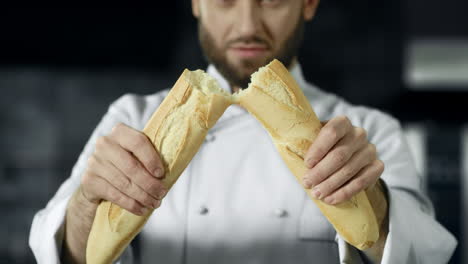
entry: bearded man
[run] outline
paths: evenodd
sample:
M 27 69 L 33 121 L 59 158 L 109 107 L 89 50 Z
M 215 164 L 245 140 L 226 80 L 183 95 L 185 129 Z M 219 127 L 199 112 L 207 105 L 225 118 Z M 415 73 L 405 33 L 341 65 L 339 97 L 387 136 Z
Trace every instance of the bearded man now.
M 106 199 L 137 215 L 142 215 L 150 209 L 157 208 L 138 237 L 138 251 L 131 244 L 122 255 L 118 263 L 134 263 L 136 258 L 143 263 L 363 263 L 446 263 L 457 245 L 455 239 L 435 220 L 432 205 L 422 191 L 421 182 L 398 121 L 378 110 L 355 106 L 306 82 L 302 74 L 298 52 L 302 43 L 305 22 L 313 20 L 320 0 L 192 0 L 193 15 L 198 19 L 200 45 L 209 64 L 207 72 L 216 79 L 224 90 L 234 92 L 247 87 L 252 73 L 276 58 L 288 68 L 309 100 L 324 125 L 304 159 L 308 169 L 303 179 L 303 185 L 311 189 L 316 198 L 333 205 L 346 201 L 359 192 L 380 185 L 386 202 L 384 220 L 380 228 L 380 238 L 371 248 L 361 251 L 345 242 L 295 181 L 262 127 L 242 107 L 230 106 L 188 167 L 169 193 L 163 186 L 164 169 L 157 152 L 141 130 L 168 93 L 169 88 L 150 95 L 125 95 L 112 104 L 87 143 L 70 176 L 45 208 L 34 217 L 29 243 L 39 263 L 85 263 L 86 243 L 99 202 Z

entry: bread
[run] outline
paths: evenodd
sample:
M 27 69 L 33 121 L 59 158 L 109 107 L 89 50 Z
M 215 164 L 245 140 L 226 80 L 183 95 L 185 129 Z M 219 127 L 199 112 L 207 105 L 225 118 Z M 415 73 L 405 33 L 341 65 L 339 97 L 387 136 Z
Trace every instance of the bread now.
M 199 70 L 193 72 L 185 70 L 167 96 L 148 122 L 143 131 L 149 138 L 160 154 L 165 167 L 166 175 L 163 181 L 165 186 L 170 189 L 199 149 L 209 129 L 213 126 L 229 105 L 237 102 L 261 122 L 270 135 L 281 156 L 298 181 L 302 184 L 302 178 L 306 170 L 303 159 L 306 152 L 322 128 L 320 122 L 302 91 L 288 71 L 279 61 L 275 60 L 253 74 L 249 87 L 237 93 L 230 94 L 220 88 L 215 80 Z M 86 256 L 88 263 L 110 263 L 118 258 L 124 249 L 140 231 L 152 213 L 150 210 L 145 216 L 137 216 L 107 201 L 103 201 L 98 208 L 88 240 Z M 383 213 L 379 213 L 378 221 L 366 193 L 361 192 L 348 201 L 335 206 L 329 205 L 313 198 L 309 189 L 304 189 L 341 236 L 350 244 L 360 249 L 367 249 L 379 238 L 379 226 Z M 374 199 L 381 198 L 380 192 L 377 190 L 371 193 Z M 374 206 L 377 211 L 384 200 L 380 199 Z
M 164 164 L 166 173 L 163 182 L 165 187 L 169 190 L 187 166 L 202 144 L 208 131 L 232 102 L 232 96 L 220 88 L 215 80 L 200 70 L 192 72 L 185 70 L 156 111 L 152 116 L 143 130 L 158 151 Z M 88 238 L 86 254 L 87 263 L 110 263 L 118 258 L 127 246 L 140 231 L 152 213 L 152 209 L 144 216 L 137 216 L 107 201 L 103 201 L 99 206 Z
M 302 186 L 302 179 L 307 169 L 304 163 L 304 156 L 321 129 L 321 123 L 312 109 L 309 102 L 296 82 L 285 67 L 279 61 L 275 60 L 268 65 L 260 69 L 252 75 L 251 82 L 248 88 L 236 94 L 236 101 L 257 119 L 268 132 L 281 156 L 298 181 Z M 346 241 L 359 249 L 366 249 L 373 245 L 379 237 L 379 228 L 376 217 L 367 196 L 365 191 L 360 192 L 350 200 L 335 206 L 329 205 L 319 200 L 314 199 L 309 189 L 304 189 L 308 195 L 317 205 L 323 214 Z

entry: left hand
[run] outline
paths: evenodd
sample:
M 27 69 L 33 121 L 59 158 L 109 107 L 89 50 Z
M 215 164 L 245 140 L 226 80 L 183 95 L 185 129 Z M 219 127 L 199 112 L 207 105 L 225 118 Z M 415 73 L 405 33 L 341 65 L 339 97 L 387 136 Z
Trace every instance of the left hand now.
M 312 194 L 317 199 L 323 200 L 326 203 L 334 205 L 348 200 L 356 194 L 365 189 L 372 186 L 377 182 L 384 170 L 384 165 L 382 161 L 377 158 L 376 146 L 367 141 L 367 133 L 365 129 L 353 126 L 348 118 L 344 116 L 340 116 L 330 120 L 323 126 L 316 139 L 309 148 L 305 156 L 304 161 L 308 169 L 305 174 L 303 181 L 305 188 L 309 188 L 313 187 Z

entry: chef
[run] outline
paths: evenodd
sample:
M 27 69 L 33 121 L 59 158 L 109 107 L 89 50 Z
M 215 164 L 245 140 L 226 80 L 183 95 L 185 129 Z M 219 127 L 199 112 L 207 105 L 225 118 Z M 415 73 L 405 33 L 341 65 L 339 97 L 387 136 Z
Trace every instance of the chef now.
M 416 170 L 398 121 L 386 114 L 374 109 L 352 105 L 340 98 L 324 91 L 305 81 L 297 55 L 301 44 L 305 22 L 313 19 L 320 0 L 192 0 L 193 15 L 198 19 L 200 43 L 209 65 L 207 72 L 215 78 L 223 89 L 233 92 L 247 87 L 252 73 L 275 58 L 283 62 L 296 80 L 324 125 L 303 160 L 308 168 L 300 184 L 287 168 L 261 124 L 239 106 L 231 106 L 210 131 L 199 151 L 170 191 L 163 188 L 164 171 L 159 154 L 141 131 L 146 123 L 168 93 L 169 88 L 148 96 L 127 94 L 111 104 L 86 145 L 71 174 L 45 208 L 36 214 L 31 227 L 30 245 L 38 263 L 85 263 L 86 244 L 97 206 L 101 200 L 108 200 L 139 216 L 151 209 L 156 208 L 138 238 L 137 243 L 126 248 L 118 263 L 321 263 L 446 263 L 456 247 L 456 240 L 435 220 L 432 205 L 422 192 L 421 179 Z M 381 188 L 383 216 L 379 239 L 371 248 L 361 251 L 348 244 L 340 237 L 301 187 L 309 188 L 316 198 L 333 205 L 346 201 L 358 192 L 372 188 Z

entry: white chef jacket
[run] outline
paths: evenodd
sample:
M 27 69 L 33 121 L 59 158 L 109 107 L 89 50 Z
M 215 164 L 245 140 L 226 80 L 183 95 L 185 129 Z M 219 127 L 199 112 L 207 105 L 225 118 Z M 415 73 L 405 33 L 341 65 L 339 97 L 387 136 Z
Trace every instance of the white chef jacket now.
M 284 163 L 265 129 L 240 106 L 233 105 L 229 107 L 217 123 L 209 132 L 205 141 L 194 158 L 145 225 L 139 237 L 139 258 L 142 263 L 181 263 L 194 264 L 217 263 L 362 263 L 357 250 L 342 239 L 308 196 Z M 340 115 L 346 115 L 354 125 L 367 129 L 369 141 L 376 145 L 379 157 L 386 164 L 382 178 L 389 188 L 389 232 L 384 251 L 382 263 L 446 263 L 452 254 L 457 243 L 454 237 L 435 220 L 432 205 L 422 192 L 421 179 L 417 172 L 399 123 L 388 115 L 376 110 L 349 104 L 339 97 L 322 91 L 305 81 L 299 63 L 290 68 L 292 73 L 321 120 L 327 120 Z M 58 263 L 63 237 L 64 218 L 67 204 L 72 194 L 78 187 L 89 156 L 93 152 L 96 139 L 100 136 L 108 134 L 113 126 L 120 122 L 141 130 L 168 93 L 168 89 L 147 96 L 129 94 L 125 95 L 112 104 L 93 133 L 72 171 L 71 177 L 64 182 L 47 206 L 35 215 L 31 229 L 29 242 L 38 263 Z M 217 79 L 222 88 L 230 92 L 230 87 L 214 66 L 210 65 L 207 72 Z M 118 262 L 134 263 L 132 249 L 129 245 Z

